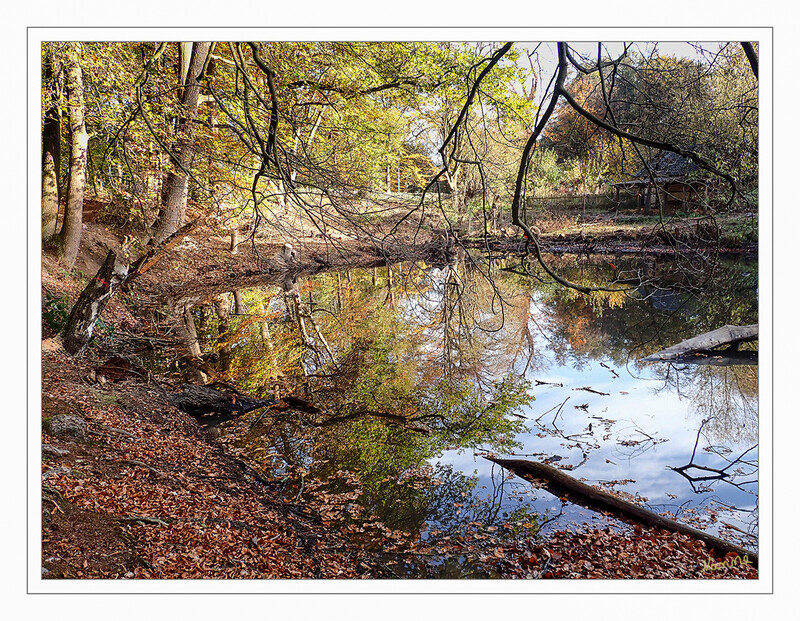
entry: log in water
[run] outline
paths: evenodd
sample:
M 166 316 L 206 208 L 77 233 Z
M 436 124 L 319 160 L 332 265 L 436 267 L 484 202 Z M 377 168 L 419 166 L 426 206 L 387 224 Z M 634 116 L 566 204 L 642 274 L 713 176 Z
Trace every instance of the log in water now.
M 667 361 L 676 360 L 687 361 L 688 356 L 699 355 L 706 357 L 710 355 L 731 358 L 729 364 L 752 364 L 753 356 L 743 354 L 750 354 L 754 352 L 737 352 L 739 343 L 757 340 L 759 329 L 758 324 L 743 326 L 726 325 L 718 329 L 686 340 L 642 359 L 644 361 Z M 713 351 L 723 345 L 728 345 L 730 349 Z M 754 358 L 757 364 L 757 352 Z
M 543 481 L 545 489 L 559 496 L 566 496 L 572 502 L 596 511 L 607 511 L 619 517 L 627 518 L 648 526 L 688 535 L 702 541 L 722 555 L 732 552 L 742 557 L 747 556 L 754 566 L 758 567 L 758 554 L 739 546 L 679 522 L 667 518 L 633 503 L 628 502 L 609 493 L 588 485 L 552 466 L 528 460 L 485 457 L 525 479 L 539 479 Z

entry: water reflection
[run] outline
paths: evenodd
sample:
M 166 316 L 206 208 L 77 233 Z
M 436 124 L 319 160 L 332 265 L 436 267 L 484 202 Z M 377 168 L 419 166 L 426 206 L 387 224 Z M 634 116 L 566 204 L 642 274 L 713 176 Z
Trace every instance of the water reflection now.
M 518 269 L 514 259 L 475 260 L 465 254 L 448 266 L 409 264 L 315 276 L 232 293 L 190 313 L 203 359 L 215 361 L 215 372 L 253 395 L 283 397 L 291 407 L 237 421 L 227 429 L 227 441 L 270 472 L 288 497 L 314 504 L 322 517 L 362 543 L 391 554 L 390 575 L 483 576 L 479 562 L 493 536 L 528 536 L 557 513 L 572 521 L 579 513 L 517 481 L 509 484 L 481 453 L 525 455 L 572 470 L 574 475 L 646 502 L 652 509 L 671 512 L 704 528 L 719 529 L 723 523 L 756 533 L 757 509 L 758 368 L 638 363 L 642 356 L 726 323 L 757 323 L 757 266 L 746 262 L 720 264 L 700 275 L 660 259 L 563 256 L 551 260 L 572 281 L 589 283 L 608 279 L 611 264 L 620 289 L 585 296 Z M 723 536 L 735 535 L 754 545 L 745 533 L 728 529 Z M 715 470 L 727 476 L 694 481 Z

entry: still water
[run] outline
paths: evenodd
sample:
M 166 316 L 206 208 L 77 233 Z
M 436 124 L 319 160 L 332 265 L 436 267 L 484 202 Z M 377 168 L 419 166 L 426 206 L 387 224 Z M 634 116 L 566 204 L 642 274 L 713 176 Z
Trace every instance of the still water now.
M 281 490 L 293 500 L 315 503 L 324 519 L 374 547 L 401 554 L 408 544 L 479 533 L 519 537 L 606 520 L 511 475 L 482 457 L 487 454 L 527 458 L 567 469 L 572 476 L 755 550 L 757 545 L 758 497 L 758 367 L 644 363 L 640 359 L 660 349 L 725 324 L 757 324 L 757 262 L 744 260 L 682 265 L 662 258 L 552 257 L 553 264 L 572 281 L 593 285 L 616 279 L 615 290 L 585 296 L 555 284 L 517 259 L 462 258 L 447 266 L 412 264 L 313 276 L 271 287 L 237 292 L 239 314 L 223 321 L 207 307 L 193 310 L 206 350 L 217 353 L 224 374 L 252 394 L 302 397 L 299 408 L 253 416 L 226 425 L 224 440 L 273 474 Z M 433 575 L 416 567 L 410 575 Z

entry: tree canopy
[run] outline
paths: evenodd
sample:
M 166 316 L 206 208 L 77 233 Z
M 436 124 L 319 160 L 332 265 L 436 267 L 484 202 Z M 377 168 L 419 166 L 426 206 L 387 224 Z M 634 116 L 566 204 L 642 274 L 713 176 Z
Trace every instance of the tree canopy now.
M 231 231 L 245 227 L 253 238 L 266 229 L 292 239 L 301 228 L 335 243 L 344 236 L 382 244 L 397 230 L 373 227 L 374 219 L 391 211 L 396 220 L 423 223 L 426 215 L 437 213 L 448 229 L 477 217 L 487 233 L 505 219 L 520 228 L 541 262 L 532 220 L 525 214 L 526 197 L 568 190 L 605 193 L 611 184 L 654 172 L 652 161 L 664 152 L 686 160 L 698 175 L 715 182 L 703 200 L 714 209 L 754 204 L 758 166 L 757 45 L 725 43 L 688 46 L 685 57 L 662 54 L 657 44 L 626 44 L 615 58 L 602 43 L 590 56 L 565 43 L 557 43 L 554 73 L 549 76 L 535 69 L 539 47 L 512 43 L 374 42 L 89 42 L 76 47 L 60 43 L 43 44 L 43 237 L 55 232 L 53 200 L 68 186 L 76 206 L 83 188 L 106 203 L 105 215 L 143 242 L 163 240 L 187 222 L 187 204 L 193 205 L 194 217 L 212 218 Z M 76 211 L 69 206 L 60 232 L 63 249 L 74 248 Z M 79 157 L 80 130 L 67 127 L 66 112 L 82 114 L 88 140 L 84 158 Z M 75 67 L 82 70 L 82 86 L 71 89 Z M 70 139 L 74 158 L 59 156 Z M 85 159 L 85 182 L 77 168 Z

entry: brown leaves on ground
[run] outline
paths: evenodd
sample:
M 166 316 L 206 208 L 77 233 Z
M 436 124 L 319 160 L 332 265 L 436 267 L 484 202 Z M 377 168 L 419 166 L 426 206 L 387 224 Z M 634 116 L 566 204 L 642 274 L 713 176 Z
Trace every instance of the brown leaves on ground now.
M 42 561 L 44 578 L 361 578 L 369 569 L 342 537 L 325 529 L 317 518 L 300 507 L 287 504 L 208 439 L 194 420 L 170 406 L 155 385 L 130 379 L 112 386 L 91 385 L 82 379 L 93 363 L 86 359 L 73 359 L 58 351 L 43 354 L 43 418 L 67 414 L 86 420 L 89 440 L 41 435 L 47 450 L 43 452 Z
M 496 571 L 503 578 L 611 579 L 756 579 L 759 571 L 745 558 L 712 556 L 704 543 L 688 536 L 656 529 L 644 529 L 638 526 L 631 532 L 619 532 L 610 528 L 591 529 L 584 526 L 580 531 L 557 531 L 543 541 L 506 547 L 496 565 Z

